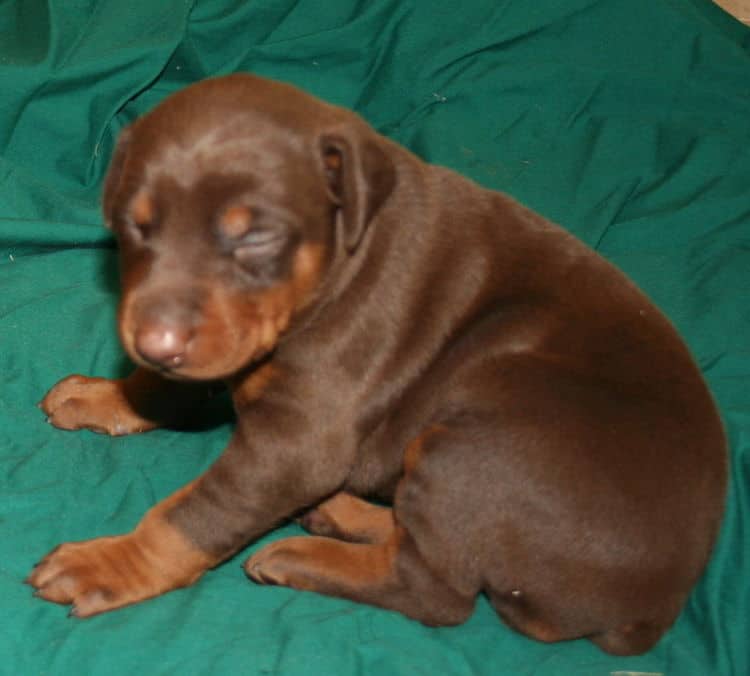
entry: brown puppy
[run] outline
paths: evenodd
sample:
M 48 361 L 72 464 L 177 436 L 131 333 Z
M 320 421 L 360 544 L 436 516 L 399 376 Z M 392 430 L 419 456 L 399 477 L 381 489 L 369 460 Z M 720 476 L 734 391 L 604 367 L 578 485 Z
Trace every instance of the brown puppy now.
M 121 246 L 123 290 L 119 321 L 122 343 L 140 368 L 121 382 L 72 376 L 54 387 L 42 405 L 56 426 L 128 434 L 174 422 L 201 402 L 201 388 L 184 381 L 224 380 L 232 392 L 238 427 L 226 451 L 207 472 L 150 511 L 131 534 L 61 545 L 28 578 L 43 599 L 71 604 L 78 617 L 100 613 L 186 585 L 263 533 L 306 509 L 301 523 L 318 536 L 277 541 L 249 558 L 245 571 L 258 582 L 288 585 L 391 608 L 431 625 L 462 623 L 483 591 L 507 624 L 543 642 L 588 637 L 608 653 L 630 654 L 648 650 L 674 621 L 707 562 L 722 515 L 726 476 L 725 436 L 711 396 L 686 348 L 666 319 L 623 275 L 576 239 L 504 195 L 481 188 L 448 170 L 428 165 L 381 136 L 350 112 L 323 103 L 291 87 L 244 74 L 204 81 L 175 95 L 132 125 L 120 139 L 106 183 L 103 211 Z M 392 510 L 371 505 L 354 496 L 375 496 L 393 502 Z

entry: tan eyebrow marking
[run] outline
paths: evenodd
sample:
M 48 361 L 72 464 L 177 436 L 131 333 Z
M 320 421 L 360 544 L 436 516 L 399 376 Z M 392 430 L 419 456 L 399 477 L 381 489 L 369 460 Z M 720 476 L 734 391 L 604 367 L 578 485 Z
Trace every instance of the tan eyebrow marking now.
M 153 200 L 149 193 L 143 190 L 138 192 L 132 201 L 130 207 L 131 216 L 137 225 L 146 225 L 153 222 L 155 214 L 155 208 Z
M 328 170 L 339 170 L 341 166 L 341 156 L 339 152 L 333 149 L 328 149 L 330 150 L 325 151 L 323 159 L 325 165 Z
M 233 239 L 239 238 L 246 234 L 250 229 L 252 223 L 253 217 L 251 209 L 246 206 L 234 206 L 227 209 L 222 216 L 219 225 L 222 234 Z

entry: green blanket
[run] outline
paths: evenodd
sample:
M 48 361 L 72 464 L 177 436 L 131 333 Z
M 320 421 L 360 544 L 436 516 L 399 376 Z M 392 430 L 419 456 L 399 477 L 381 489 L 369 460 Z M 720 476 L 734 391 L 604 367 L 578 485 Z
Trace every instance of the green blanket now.
M 298 0 L 12 0 L 0 3 L 0 617 L 0 671 L 4 674 L 191 674 L 608 676 L 637 673 L 697 676 L 750 675 L 750 451 L 750 32 L 706 0 Z M 119 129 L 168 94 L 200 78 L 239 69 L 290 81 L 333 102 L 355 109 L 380 130 L 429 160 L 453 167 L 487 186 L 508 192 L 575 233 L 627 272 L 672 319 L 689 342 L 720 404 L 732 445 L 732 482 L 723 530 L 712 563 L 675 626 L 649 655 L 628 659 L 605 656 L 585 640 L 550 646 L 527 640 L 502 625 L 483 598 L 469 622 L 457 628 L 429 629 L 394 613 L 289 589 L 252 585 L 239 564 L 261 541 L 209 574 L 197 586 L 87 621 L 66 619 L 66 608 L 40 602 L 22 582 L 34 562 L 58 542 L 129 531 L 148 507 L 200 473 L 221 452 L 231 425 L 190 433 L 163 431 L 117 440 L 87 432 L 65 433 L 48 426 L 35 404 L 53 383 L 71 372 L 111 376 L 129 369 L 114 332 L 117 277 L 114 243 L 100 224 L 100 185 Z M 299 531 L 289 526 L 267 536 L 263 542 Z

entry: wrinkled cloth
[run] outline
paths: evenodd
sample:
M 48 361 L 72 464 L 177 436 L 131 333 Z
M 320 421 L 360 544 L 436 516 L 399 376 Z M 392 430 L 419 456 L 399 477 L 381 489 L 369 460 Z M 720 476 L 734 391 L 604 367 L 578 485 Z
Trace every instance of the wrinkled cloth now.
M 680 676 L 748 676 L 750 669 L 750 235 L 750 32 L 706 0 L 495 0 L 259 1 L 221 0 L 28 0 L 0 3 L 0 618 L 0 671 L 17 674 L 185 674 L 595 676 L 640 673 Z M 681 330 L 717 398 L 731 442 L 732 471 L 726 518 L 712 561 L 675 626 L 648 655 L 630 658 L 609 657 L 584 640 L 544 646 L 504 627 L 482 596 L 471 619 L 460 627 L 432 629 L 387 611 L 290 589 L 256 586 L 246 579 L 239 564 L 265 542 L 300 531 L 295 525 L 278 529 L 215 570 L 193 587 L 86 621 L 66 620 L 66 608 L 38 601 L 22 582 L 34 562 L 59 542 L 129 531 L 149 507 L 195 477 L 217 457 L 231 432 L 231 424 L 189 433 L 161 431 L 116 440 L 89 432 L 65 433 L 49 426 L 35 405 L 55 382 L 71 372 L 114 377 L 130 369 L 116 337 L 117 267 L 114 240 L 101 223 L 99 189 L 119 130 L 172 92 L 203 77 L 245 70 L 291 82 L 325 99 L 356 110 L 380 131 L 432 162 L 448 165 L 486 186 L 506 191 L 579 236 L 631 276 Z

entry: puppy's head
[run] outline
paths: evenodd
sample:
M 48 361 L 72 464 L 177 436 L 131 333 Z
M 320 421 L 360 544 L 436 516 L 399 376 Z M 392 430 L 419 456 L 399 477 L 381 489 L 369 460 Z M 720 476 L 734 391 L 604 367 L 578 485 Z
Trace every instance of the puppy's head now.
M 119 316 L 120 336 L 127 351 L 136 362 L 176 378 L 209 379 L 227 377 L 271 351 L 298 314 L 315 304 L 331 271 L 357 249 L 372 219 L 393 188 L 395 171 L 378 135 L 353 114 L 317 100 L 292 87 L 248 75 L 236 75 L 203 81 L 172 96 L 121 134 L 106 180 L 103 203 L 105 220 L 119 238 L 123 290 Z

